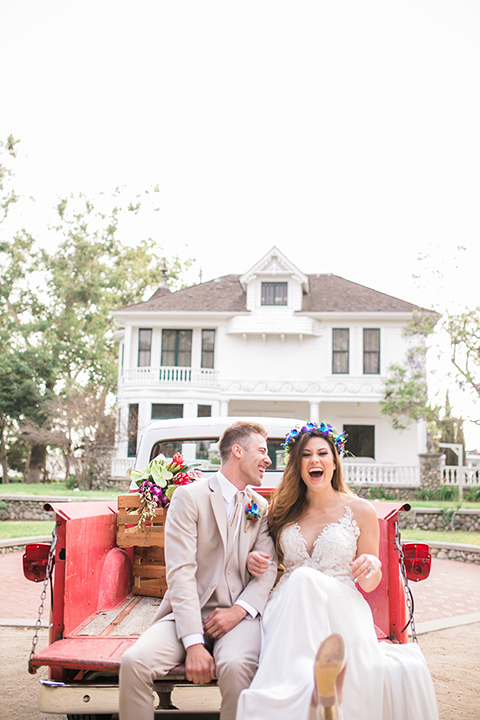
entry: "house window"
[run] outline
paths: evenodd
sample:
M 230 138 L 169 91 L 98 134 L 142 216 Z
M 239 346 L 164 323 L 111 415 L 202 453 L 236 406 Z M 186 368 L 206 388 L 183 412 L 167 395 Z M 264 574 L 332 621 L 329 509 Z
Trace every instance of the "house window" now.
M 147 367 L 151 365 L 151 356 L 152 334 L 152 329 L 139 329 L 138 348 L 138 367 Z
M 139 405 L 138 403 L 134 404 L 129 404 L 128 409 L 128 421 L 127 434 L 128 446 L 127 451 L 128 457 L 135 457 L 137 452 L 138 417 Z
M 349 452 L 356 457 L 362 457 L 375 458 L 375 426 L 367 425 L 342 425 L 347 437 L 346 444 Z
M 287 296 L 288 282 L 262 282 L 262 291 L 261 304 L 271 306 L 287 306 Z
M 156 403 L 152 403 L 151 410 L 151 419 L 164 419 L 183 418 L 183 404 Z
M 349 374 L 349 329 L 334 329 L 332 331 L 332 374 Z
M 363 370 L 364 374 L 380 374 L 380 329 L 364 329 L 363 334 Z
M 203 368 L 214 369 L 214 359 L 215 337 L 215 330 L 208 330 L 204 329 L 206 330 L 202 330 L 202 342 L 201 367 Z
M 200 403 L 197 407 L 197 417 L 211 417 L 212 415 L 212 406 L 210 405 L 200 405 Z
M 162 366 L 187 367 L 191 366 L 192 330 L 164 330 L 162 332 L 162 358 L 161 362 Z

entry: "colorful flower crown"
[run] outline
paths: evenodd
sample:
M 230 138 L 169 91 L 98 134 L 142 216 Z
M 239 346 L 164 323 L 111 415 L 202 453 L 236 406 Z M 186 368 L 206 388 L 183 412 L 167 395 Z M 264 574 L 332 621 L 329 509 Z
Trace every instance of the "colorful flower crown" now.
M 282 445 L 285 449 L 285 465 L 287 462 L 290 450 L 301 435 L 307 433 L 310 435 L 316 431 L 325 437 L 328 437 L 335 445 L 340 456 L 343 456 L 345 452 L 345 445 L 346 437 L 345 432 L 340 433 L 332 426 L 322 422 L 318 425 L 310 421 L 301 427 L 297 426 L 286 435 L 285 441 Z

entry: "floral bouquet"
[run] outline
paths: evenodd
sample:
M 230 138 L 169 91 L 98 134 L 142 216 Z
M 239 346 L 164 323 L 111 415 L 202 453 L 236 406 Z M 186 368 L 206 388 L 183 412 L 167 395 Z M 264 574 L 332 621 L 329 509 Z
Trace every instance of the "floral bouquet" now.
M 201 477 L 201 471 L 195 469 L 194 465 L 187 466 L 181 453 L 176 453 L 170 462 L 162 455 L 157 456 L 149 463 L 148 467 L 143 470 L 130 469 L 128 474 L 131 480 L 135 481 L 138 487 L 138 492 L 141 498 L 141 503 L 138 522 L 136 528 L 141 529 L 150 524 L 155 516 L 155 510 L 160 507 L 164 508 L 168 507 L 174 492 L 178 486 L 188 484 Z

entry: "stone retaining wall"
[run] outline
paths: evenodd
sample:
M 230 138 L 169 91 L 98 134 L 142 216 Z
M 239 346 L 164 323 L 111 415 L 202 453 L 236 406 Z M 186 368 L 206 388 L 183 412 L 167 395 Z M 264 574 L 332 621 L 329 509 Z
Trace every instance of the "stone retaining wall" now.
M 38 536 L 25 538 L 17 538 L 0 541 L 0 554 L 24 551 L 27 544 L 29 545 L 34 544 L 50 544 L 52 539 L 52 535 L 46 535 L 44 536 Z
M 49 497 L 16 496 L 0 496 L 0 521 L 5 520 L 29 520 L 33 521 L 50 520 L 54 520 L 56 515 L 52 512 L 46 512 L 42 507 L 47 503 L 63 503 L 93 501 L 105 501 L 105 499 L 97 498 L 77 498 L 53 496 Z
M 399 512 L 399 525 L 401 529 L 403 528 L 427 530 L 460 530 L 465 531 L 480 532 L 480 510 L 472 509 L 453 509 L 413 508 L 408 512 Z
M 480 565 L 480 546 L 456 544 L 447 544 L 433 541 L 428 543 L 432 557 L 432 558 L 453 560 L 462 562 L 466 562 Z

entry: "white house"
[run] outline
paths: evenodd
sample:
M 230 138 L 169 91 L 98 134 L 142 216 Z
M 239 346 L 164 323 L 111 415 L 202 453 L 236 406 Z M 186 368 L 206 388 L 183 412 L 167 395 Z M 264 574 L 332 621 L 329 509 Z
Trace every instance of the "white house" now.
M 418 455 L 427 449 L 424 423 L 412 423 L 406 431 L 393 430 L 391 420 L 380 413 L 379 403 L 389 365 L 406 361 L 407 342 L 402 332 L 417 306 L 331 274 L 305 274 L 275 246 L 243 275 L 230 275 L 174 292 L 161 286 L 149 300 L 113 312 L 119 327 L 118 424 L 114 476 L 122 477 L 136 454 L 138 438 L 152 419 L 217 415 L 290 417 L 329 422 L 348 434 L 347 446 L 354 455 L 381 466 L 400 466 L 418 469 Z

